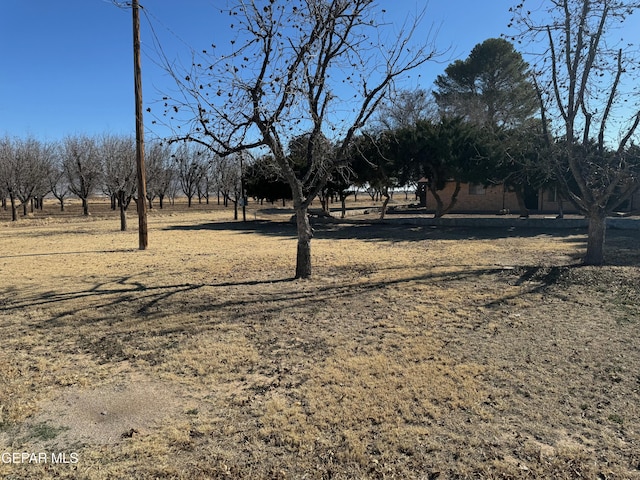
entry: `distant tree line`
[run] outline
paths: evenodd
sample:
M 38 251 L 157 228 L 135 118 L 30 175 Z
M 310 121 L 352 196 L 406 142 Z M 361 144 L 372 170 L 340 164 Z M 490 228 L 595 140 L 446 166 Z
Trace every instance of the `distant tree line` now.
M 112 209 L 120 211 L 121 229 L 127 230 L 126 212 L 130 204 L 138 201 L 135 156 L 135 142 L 133 137 L 113 135 L 94 136 L 77 135 L 69 136 L 58 142 L 44 142 L 32 137 L 22 138 L 0 137 L 0 191 L 1 209 L 10 210 L 13 221 L 43 208 L 43 199 L 48 196 L 58 200 L 61 211 L 65 209 L 66 202 L 71 196 L 80 199 L 84 216 L 90 214 L 89 200 L 92 196 L 101 195 L 110 199 Z M 240 171 L 237 162 L 230 158 L 221 158 L 211 154 L 208 150 L 187 144 L 169 145 L 158 140 L 147 142 L 145 155 L 147 183 L 146 199 L 149 208 L 163 208 L 167 200 L 173 203 L 177 195 L 184 194 L 190 207 L 195 199 L 208 204 L 212 196 L 217 196 L 218 203 L 238 202 L 240 198 Z

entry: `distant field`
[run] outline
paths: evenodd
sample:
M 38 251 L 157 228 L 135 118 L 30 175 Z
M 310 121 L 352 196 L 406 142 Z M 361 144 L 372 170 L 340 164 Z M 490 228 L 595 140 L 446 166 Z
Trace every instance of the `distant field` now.
M 470 230 L 354 222 L 316 225 L 312 249 L 315 276 L 309 281 L 292 280 L 296 242 L 288 211 L 251 206 L 248 224 L 232 221 L 233 210 L 209 206 L 154 209 L 149 218 L 149 250 L 138 251 L 135 211 L 130 211 L 130 232 L 120 232 L 117 215 L 104 204 L 95 206 L 93 216 L 43 214 L 11 223 L 3 211 L 0 224 L 0 332 L 0 477 L 10 479 L 214 478 L 249 479 L 489 478 L 640 479 L 640 244 L 635 231 L 609 231 L 607 252 L 611 267 L 576 267 L 585 247 L 584 231 Z

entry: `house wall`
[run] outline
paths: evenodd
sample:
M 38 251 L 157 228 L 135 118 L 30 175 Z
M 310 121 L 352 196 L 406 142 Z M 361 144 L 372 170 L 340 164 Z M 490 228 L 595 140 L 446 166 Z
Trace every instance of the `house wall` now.
M 559 212 L 559 204 L 557 201 L 557 196 L 552 190 L 547 190 L 542 192 L 541 193 L 539 199 L 539 210 L 543 212 Z M 619 211 L 624 212 L 636 212 L 640 211 L 640 192 L 638 192 L 633 196 L 632 196 L 628 204 L 620 208 Z M 564 213 L 578 213 L 578 211 L 570 201 L 565 200 L 562 204 Z
M 539 197 L 539 211 L 550 213 L 559 213 L 561 205 L 559 201 L 559 198 L 556 190 L 541 190 Z M 563 213 L 578 213 L 578 211 L 570 201 L 564 200 L 562 203 L 562 209 Z
M 491 186 L 484 189 L 479 186 L 462 183 L 457 202 L 451 213 L 464 213 L 468 212 L 485 213 L 498 213 L 503 209 L 509 210 L 513 214 L 519 213 L 517 198 L 514 192 L 503 192 L 503 185 Z M 560 206 L 556 192 L 549 190 L 541 190 L 538 194 L 538 204 L 537 213 L 555 214 L 560 212 Z M 443 190 L 438 192 L 446 207 L 448 204 L 455 189 L 455 182 L 448 182 Z M 622 211 L 640 211 L 640 192 L 637 192 L 632 198 L 629 203 Z M 569 214 L 578 212 L 571 202 L 566 200 L 562 202 L 563 212 Z M 427 190 L 427 209 L 434 212 L 436 202 L 431 192 Z M 529 211 L 537 211 L 531 207 Z
M 511 192 L 505 192 L 502 185 L 494 186 L 490 186 L 484 189 L 479 186 L 462 183 L 457 202 L 451 213 L 474 212 L 496 213 L 500 212 L 503 208 L 518 214 L 519 209 L 517 199 L 515 193 Z M 438 193 L 445 205 L 449 203 L 452 195 L 455 189 L 455 182 L 448 182 L 443 190 L 439 191 Z M 431 192 L 427 192 L 427 210 L 435 210 L 436 201 Z
M 639 190 L 636 194 L 631 197 L 630 201 L 625 210 L 625 211 L 636 212 L 640 212 L 640 192 Z

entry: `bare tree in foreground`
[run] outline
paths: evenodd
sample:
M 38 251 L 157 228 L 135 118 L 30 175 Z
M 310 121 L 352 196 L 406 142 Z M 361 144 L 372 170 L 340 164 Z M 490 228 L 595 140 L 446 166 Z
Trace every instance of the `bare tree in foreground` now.
M 269 153 L 282 178 L 291 186 L 296 217 L 298 243 L 295 278 L 311 277 L 311 246 L 312 231 L 307 213 L 310 204 L 335 170 L 345 166 L 349 156 L 349 143 L 370 118 L 396 80 L 435 56 L 436 52 L 430 40 L 431 32 L 419 31 L 426 42 L 418 46 L 411 45 L 411 38 L 422 18 L 422 14 L 398 31 L 380 17 L 372 0 L 298 0 L 285 2 L 236 0 L 228 12 L 237 35 L 231 51 L 220 56 L 208 53 L 202 61 L 196 60 L 188 73 L 179 76 L 173 69 L 183 99 L 174 98 L 165 113 L 176 121 L 184 120 L 181 131 L 189 131 L 178 138 L 197 142 L 224 156 L 247 150 Z M 296 163 L 287 152 L 289 141 L 302 134 L 308 135 L 308 146 L 303 165 Z M 327 137 L 337 144 L 332 158 L 317 158 L 315 144 Z
M 630 145 L 637 136 L 636 132 L 640 119 L 637 85 L 634 77 L 628 84 L 630 74 L 637 72 L 639 57 L 637 47 L 615 37 L 617 27 L 640 6 L 638 1 L 608 0 L 546 0 L 543 4 L 545 8 L 534 8 L 525 0 L 514 8 L 514 22 L 520 29 L 524 38 L 531 38 L 533 46 L 543 49 L 534 74 L 542 110 L 543 124 L 547 126 L 547 119 L 555 130 L 548 133 L 562 139 L 556 142 L 549 138 L 549 144 L 555 143 L 557 175 L 564 184 L 565 194 L 589 219 L 587 250 L 584 264 L 602 264 L 604 260 L 604 247 L 607 216 L 630 198 L 639 187 L 640 162 Z

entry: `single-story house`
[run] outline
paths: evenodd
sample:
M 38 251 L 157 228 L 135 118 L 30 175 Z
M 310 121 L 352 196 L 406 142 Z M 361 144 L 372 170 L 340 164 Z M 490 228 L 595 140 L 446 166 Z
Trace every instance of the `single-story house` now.
M 491 185 L 486 187 L 482 184 L 462 183 L 459 190 L 456 203 L 449 213 L 507 213 L 518 214 L 520 210 L 516 194 L 502 185 Z M 577 213 L 576 209 L 571 202 L 565 200 L 561 202 L 557 190 L 553 189 L 526 189 L 523 202 L 530 213 L 551 214 L 558 214 L 562 208 L 562 213 Z M 427 210 L 435 210 L 436 201 L 432 194 L 426 187 L 427 180 L 423 178 L 418 183 L 418 197 L 422 206 L 426 206 Z M 640 211 L 640 190 L 618 210 L 622 212 Z M 437 191 L 445 206 L 449 204 L 456 187 L 456 183 L 451 181 L 446 184 L 444 190 Z

